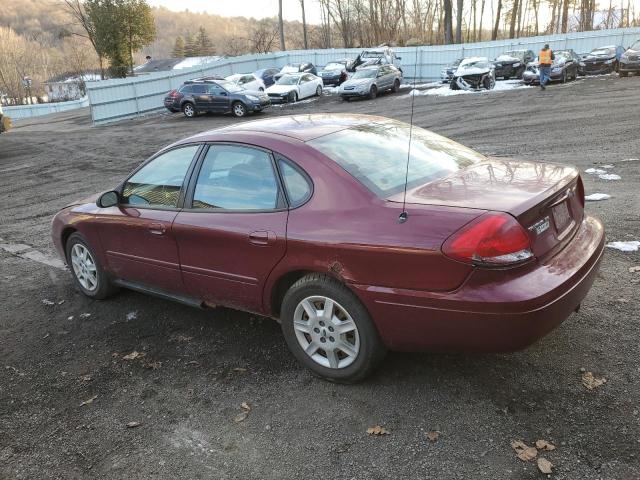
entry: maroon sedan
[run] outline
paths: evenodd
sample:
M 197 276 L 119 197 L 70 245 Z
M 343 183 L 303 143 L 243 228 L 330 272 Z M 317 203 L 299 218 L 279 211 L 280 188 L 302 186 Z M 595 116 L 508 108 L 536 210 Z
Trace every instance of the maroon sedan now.
M 414 126 L 407 170 L 410 125 L 386 118 L 355 115 L 301 115 L 243 123 L 197 135 L 170 145 L 144 163 L 113 190 L 63 209 L 53 220 L 53 239 L 59 252 L 71 267 L 78 288 L 89 297 L 103 299 L 121 286 L 198 306 L 224 305 L 280 319 L 287 344 L 299 361 L 323 378 L 344 382 L 358 381 L 371 372 L 387 350 L 418 350 L 508 351 L 525 347 L 552 330 L 578 308 L 593 283 L 602 256 L 604 233 L 601 222 L 584 214 L 584 188 L 576 168 L 561 165 L 488 158 L 457 143 Z

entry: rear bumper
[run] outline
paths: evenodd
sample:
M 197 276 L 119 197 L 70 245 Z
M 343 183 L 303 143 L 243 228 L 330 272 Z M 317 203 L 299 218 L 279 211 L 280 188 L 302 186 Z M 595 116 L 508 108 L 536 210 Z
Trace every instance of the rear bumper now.
M 434 292 L 402 290 L 352 284 L 353 289 L 369 310 L 379 331 L 382 340 L 389 349 L 400 350 L 469 351 L 493 352 L 518 350 L 531 344 L 557 327 L 578 307 L 587 294 L 596 276 L 604 249 L 604 230 L 602 224 L 593 217 L 586 217 L 570 243 L 552 258 L 511 270 L 475 270 L 458 290 L 451 292 Z
M 620 62 L 618 67 L 618 71 L 627 72 L 640 72 L 640 62 L 632 63 L 626 63 Z

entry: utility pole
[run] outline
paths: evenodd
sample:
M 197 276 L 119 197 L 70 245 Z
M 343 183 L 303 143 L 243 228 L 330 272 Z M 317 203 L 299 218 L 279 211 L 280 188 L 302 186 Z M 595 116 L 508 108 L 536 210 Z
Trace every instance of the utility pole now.
M 285 43 L 284 32 L 283 17 L 282 0 L 279 0 L 279 20 L 278 18 L 279 23 L 280 45 L 280 47 L 281 51 L 285 51 Z
M 302 13 L 303 33 L 304 49 L 306 50 L 308 49 L 307 30 L 306 20 L 305 13 L 305 5 L 304 0 L 300 0 Z

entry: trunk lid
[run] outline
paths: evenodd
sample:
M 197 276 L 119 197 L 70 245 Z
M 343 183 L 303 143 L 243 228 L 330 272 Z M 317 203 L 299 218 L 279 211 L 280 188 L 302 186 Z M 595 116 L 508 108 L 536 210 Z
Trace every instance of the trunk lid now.
M 406 204 L 443 205 L 509 213 L 528 231 L 533 252 L 536 257 L 543 257 L 556 251 L 569 241 L 582 220 L 584 209 L 584 189 L 578 171 L 573 167 L 554 164 L 492 158 L 459 171 L 453 174 L 407 191 Z M 389 201 L 402 202 L 403 192 L 389 197 Z

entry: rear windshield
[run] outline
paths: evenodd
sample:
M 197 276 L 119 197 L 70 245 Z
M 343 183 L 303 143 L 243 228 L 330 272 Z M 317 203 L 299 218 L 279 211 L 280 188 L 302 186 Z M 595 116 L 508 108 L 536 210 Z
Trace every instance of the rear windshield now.
M 404 190 L 409 140 L 409 125 L 401 122 L 389 121 L 362 125 L 317 138 L 307 143 L 332 159 L 380 198 L 387 198 Z M 412 134 L 407 187 L 412 188 L 445 177 L 452 173 L 484 160 L 484 156 L 453 141 L 418 127 L 413 126 Z

